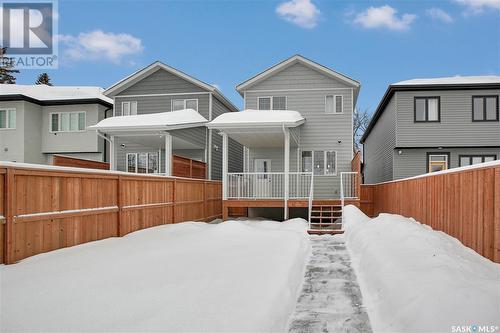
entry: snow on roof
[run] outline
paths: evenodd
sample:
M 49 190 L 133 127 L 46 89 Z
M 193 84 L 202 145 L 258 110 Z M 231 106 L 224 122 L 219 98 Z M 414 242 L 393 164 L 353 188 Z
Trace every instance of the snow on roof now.
M 176 111 L 159 113 L 124 116 L 117 116 L 104 119 L 99 122 L 95 125 L 87 127 L 89 129 L 93 129 L 105 132 L 121 131 L 148 130 L 167 130 L 183 128 L 197 127 L 207 123 L 207 120 L 196 111 L 192 109 L 185 109 Z
M 23 95 L 27 97 L 41 101 L 54 101 L 69 100 L 92 99 L 99 99 L 109 104 L 113 104 L 113 100 L 103 95 L 104 88 L 92 86 L 59 86 L 37 85 L 0 84 L 0 96 L 17 95 Z
M 453 77 L 429 78 L 412 79 L 398 82 L 391 85 L 392 86 L 420 85 L 447 85 L 474 84 L 500 84 L 500 76 L 455 76 Z
M 299 112 L 290 110 L 256 110 L 248 109 L 239 112 L 225 113 L 217 117 L 206 125 L 210 128 L 218 128 L 237 127 L 243 125 L 249 125 L 258 127 L 261 126 L 278 126 L 295 127 L 300 125 L 305 122 L 305 119 Z

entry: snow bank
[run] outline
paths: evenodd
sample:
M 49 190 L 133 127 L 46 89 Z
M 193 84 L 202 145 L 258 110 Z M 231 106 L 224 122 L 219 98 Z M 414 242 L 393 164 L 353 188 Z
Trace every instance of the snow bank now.
M 452 332 L 453 326 L 484 325 L 500 326 L 500 266 L 484 258 L 472 250 L 464 246 L 456 239 L 441 232 L 433 231 L 430 227 L 421 224 L 412 219 L 390 214 L 381 214 L 376 218 L 370 219 L 354 206 L 346 206 L 345 211 L 346 244 L 351 255 L 374 332 Z
M 152 228 L 133 233 L 121 238 L 113 238 L 34 256 L 14 265 L 0 267 L 1 289 L 0 301 L 1 306 L 0 331 L 148 331 L 193 332 L 197 331 L 238 332 L 258 332 L 285 331 L 288 319 L 293 310 L 302 281 L 305 264 L 310 251 L 306 222 L 299 218 L 282 223 L 269 221 L 232 221 L 216 224 L 189 222 Z

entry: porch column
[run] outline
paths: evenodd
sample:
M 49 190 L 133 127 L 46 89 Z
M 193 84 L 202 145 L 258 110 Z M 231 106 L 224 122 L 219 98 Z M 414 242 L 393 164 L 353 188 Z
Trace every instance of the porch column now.
M 170 133 L 166 132 L 165 133 L 165 175 L 167 176 L 171 176 L 172 174 L 172 137 Z
M 109 154 L 110 170 L 116 170 L 116 166 L 115 147 L 115 138 L 114 136 L 110 136 L 110 147 Z
M 227 185 L 228 178 L 228 174 L 227 176 L 228 170 L 228 138 L 227 133 L 221 132 L 222 138 L 222 150 L 223 148 L 222 155 L 222 192 L 223 200 L 227 200 L 227 195 L 228 195 L 227 191 L 228 183 Z
M 289 129 L 285 127 L 284 132 L 284 178 L 285 176 L 284 183 L 284 220 L 288 219 L 289 212 L 288 211 L 289 186 L 289 173 L 290 151 L 290 136 Z

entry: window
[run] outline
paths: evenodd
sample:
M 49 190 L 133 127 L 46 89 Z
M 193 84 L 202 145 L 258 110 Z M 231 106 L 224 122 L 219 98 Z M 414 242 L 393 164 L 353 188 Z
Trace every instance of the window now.
M 137 115 L 137 101 L 129 101 L 127 102 L 122 102 L 122 115 L 124 116 L 133 115 Z
M 496 155 L 460 155 L 459 158 L 459 166 L 465 166 L 477 164 L 486 162 L 490 162 L 496 160 Z
M 287 108 L 287 101 L 286 96 L 274 96 L 272 97 L 259 97 L 258 100 L 258 109 L 261 110 L 286 110 Z
M 173 100 L 172 101 L 172 111 L 174 111 L 186 109 L 192 109 L 196 111 L 198 111 L 198 99 L 175 99 Z
M 15 129 L 16 127 L 16 109 L 0 109 L 0 129 Z
M 440 122 L 440 97 L 415 97 L 414 102 L 414 122 Z
M 72 132 L 85 131 L 86 125 L 86 112 L 60 112 L 58 113 L 50 113 L 50 132 Z
M 449 169 L 448 168 L 448 154 L 428 154 L 428 172 L 430 173 L 445 170 Z
M 498 96 L 472 96 L 472 121 L 498 121 L 499 119 Z
M 327 95 L 325 98 L 325 113 L 329 114 L 342 113 L 343 111 L 343 96 L 339 95 Z
M 159 172 L 159 156 L 157 152 L 153 153 L 148 153 L 142 152 L 140 153 L 127 153 L 126 157 L 127 163 L 127 172 L 138 173 L 146 173 L 150 174 Z
M 301 163 L 302 167 L 302 172 L 309 172 L 313 171 L 315 175 L 336 175 L 336 151 L 302 151 L 301 155 L 302 159 Z

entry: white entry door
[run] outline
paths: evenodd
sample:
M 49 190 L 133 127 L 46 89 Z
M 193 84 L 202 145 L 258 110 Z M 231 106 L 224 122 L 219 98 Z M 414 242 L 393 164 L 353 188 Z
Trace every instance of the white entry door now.
M 271 171 L 271 159 L 254 159 L 254 172 L 257 173 L 254 178 L 254 196 L 257 198 L 267 198 L 271 197 L 271 179 L 270 175 L 265 175 Z

